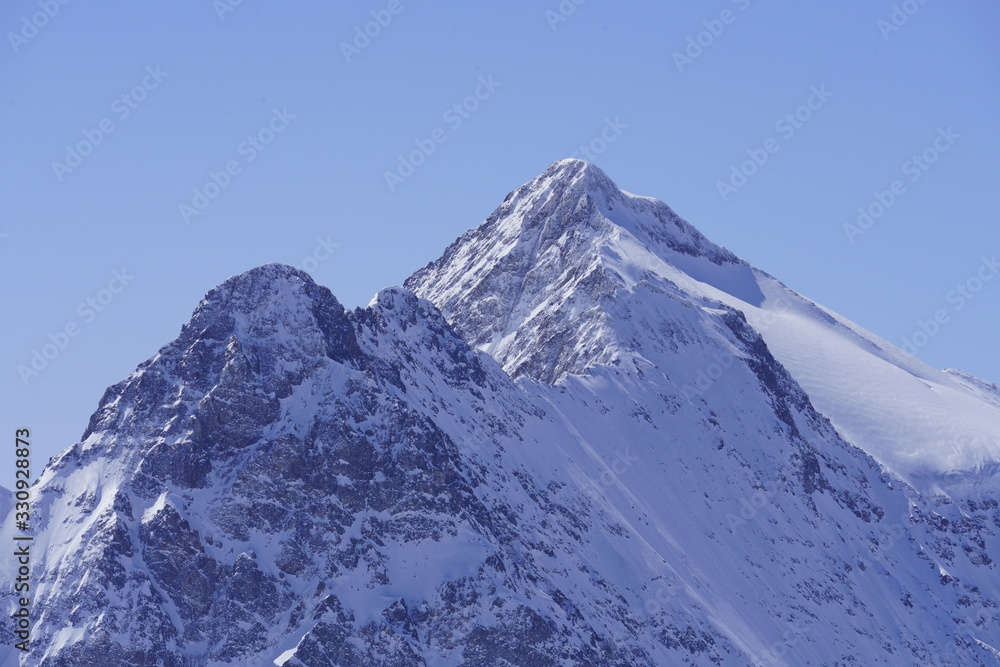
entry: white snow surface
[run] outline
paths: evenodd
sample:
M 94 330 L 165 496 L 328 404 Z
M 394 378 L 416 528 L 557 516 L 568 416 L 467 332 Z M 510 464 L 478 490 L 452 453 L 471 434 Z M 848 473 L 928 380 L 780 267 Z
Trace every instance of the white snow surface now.
M 621 318 L 608 317 L 610 309 L 582 289 L 560 289 L 568 272 L 579 272 L 581 263 L 611 279 L 619 288 L 619 303 L 654 283 L 677 288 L 676 300 L 709 300 L 741 312 L 823 415 L 829 418 L 841 436 L 876 459 L 891 472 L 923 492 L 962 495 L 986 488 L 1000 490 L 1000 391 L 997 386 L 956 370 L 936 370 L 895 346 L 804 297 L 705 238 L 661 202 L 622 191 L 596 166 L 577 160 L 555 162 L 546 173 L 513 193 L 488 222 L 458 240 L 458 253 L 448 262 L 410 280 L 417 293 L 437 304 L 448 317 L 466 318 L 469 313 L 483 310 L 484 300 L 470 301 L 488 267 L 503 265 L 528 250 L 530 270 L 512 271 L 511 280 L 527 275 L 510 311 L 502 315 L 503 328 L 475 341 L 478 348 L 496 357 L 507 371 L 517 375 L 519 364 L 545 343 L 530 329 L 538 314 L 561 310 L 581 322 L 575 345 L 601 349 L 596 364 L 637 354 L 636 340 L 655 346 L 656 333 L 629 330 Z M 576 220 L 557 229 L 558 214 L 545 219 L 542 229 L 533 228 L 534 217 L 561 198 L 557 211 L 571 211 Z M 635 305 L 639 315 L 663 307 L 662 299 L 650 298 Z M 679 369 L 682 378 L 689 369 L 699 374 L 717 370 L 712 363 L 707 368 Z M 499 300 L 495 282 L 485 299 Z

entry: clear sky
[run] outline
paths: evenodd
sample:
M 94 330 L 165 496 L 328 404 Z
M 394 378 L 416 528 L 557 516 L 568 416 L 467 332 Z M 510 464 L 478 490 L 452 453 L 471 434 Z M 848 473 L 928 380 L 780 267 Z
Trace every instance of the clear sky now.
M 305 267 L 349 307 L 359 306 L 437 256 L 458 234 L 482 221 L 510 191 L 558 159 L 575 155 L 596 162 L 625 190 L 662 199 L 705 234 L 797 290 L 899 346 L 917 334 L 915 352 L 932 366 L 957 368 L 999 382 L 1000 279 L 989 262 L 1000 250 L 995 201 L 1000 157 L 1000 5 L 982 0 L 919 0 L 837 3 L 746 0 L 679 3 L 572 0 L 481 2 L 386 0 L 329 3 L 222 0 L 175 3 L 12 0 L 0 4 L 2 100 L 0 251 L 5 301 L 1 369 L 4 433 L 26 426 L 33 429 L 36 475 L 47 458 L 78 439 L 104 390 L 176 336 L 203 294 L 229 276 L 273 260 Z

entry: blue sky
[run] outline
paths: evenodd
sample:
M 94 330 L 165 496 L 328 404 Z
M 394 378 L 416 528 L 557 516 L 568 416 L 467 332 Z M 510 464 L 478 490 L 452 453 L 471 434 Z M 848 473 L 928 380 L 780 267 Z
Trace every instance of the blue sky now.
M 628 191 L 662 199 L 707 235 L 793 288 L 898 345 L 917 336 L 914 351 L 932 366 L 958 368 L 1000 382 L 1000 356 L 993 350 L 1000 321 L 1000 283 L 990 262 L 1000 247 L 993 195 L 999 177 L 1000 6 L 980 0 L 830 3 L 727 0 L 690 4 L 592 0 L 486 3 L 385 0 L 340 3 L 206 0 L 178 5 L 158 3 L 13 0 L 0 6 L 3 144 L 0 243 L 7 321 L 2 332 L 4 429 L 33 428 L 35 467 L 79 438 L 103 391 L 176 336 L 203 294 L 229 276 L 272 260 L 305 267 L 350 307 L 364 305 L 379 288 L 399 283 L 491 212 L 508 192 L 563 156 L 588 157 Z M 35 376 L 20 373 L 47 344 L 50 356 Z

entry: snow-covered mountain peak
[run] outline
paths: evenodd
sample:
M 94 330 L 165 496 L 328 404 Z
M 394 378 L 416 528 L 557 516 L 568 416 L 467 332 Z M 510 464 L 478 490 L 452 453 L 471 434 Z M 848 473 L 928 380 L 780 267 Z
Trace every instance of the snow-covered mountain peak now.
M 513 216 L 515 222 L 530 234 L 541 220 L 546 220 L 548 233 L 573 227 L 593 233 L 617 233 L 623 230 L 636 237 L 642 245 L 662 256 L 678 252 L 688 255 L 707 257 L 717 264 L 740 261 L 733 254 L 712 243 L 692 226 L 683 220 L 666 204 L 656 199 L 637 196 L 620 189 L 608 175 L 593 163 L 571 158 L 554 162 L 540 175 L 512 192 L 491 218 Z
M 257 267 L 232 277 L 208 293 L 198 306 L 188 327 L 200 328 L 209 336 L 219 336 L 224 328 L 227 333 L 246 333 L 251 329 L 269 328 L 275 329 L 292 324 L 304 324 L 302 317 L 319 306 L 334 312 L 342 312 L 343 308 L 328 289 L 318 286 L 307 273 L 286 265 L 273 263 Z
M 275 349 L 296 348 L 301 352 L 344 361 L 356 346 L 344 308 L 328 288 L 317 285 L 308 274 L 290 266 L 273 263 L 255 268 L 231 278 L 208 293 L 195 310 L 191 320 L 184 328 L 178 343 L 192 345 L 196 341 L 224 341 L 259 347 L 266 345 Z
M 602 169 L 593 164 L 579 159 L 569 158 L 554 162 L 538 177 L 530 185 L 530 189 L 536 191 L 556 190 L 562 188 L 570 196 L 580 196 L 586 194 L 599 198 L 606 202 L 619 200 L 625 195 Z
M 598 167 L 578 159 L 555 161 L 544 173 L 512 192 L 484 223 L 456 240 L 439 259 L 417 272 L 404 284 L 434 303 L 471 345 L 489 353 L 511 374 L 552 382 L 569 373 L 583 372 L 597 364 L 616 364 L 628 357 L 644 354 L 642 347 L 660 347 L 661 340 L 645 346 L 630 325 L 621 326 L 628 312 L 621 312 L 622 295 L 651 287 L 690 302 L 677 288 L 696 284 L 756 305 L 763 299 L 750 266 L 731 253 L 709 241 L 662 202 L 624 192 Z M 702 303 L 700 296 L 688 305 Z
M 286 294 L 297 294 L 307 299 L 309 298 L 306 293 L 315 283 L 308 274 L 291 266 L 278 263 L 269 263 L 233 276 L 208 292 L 201 305 L 211 302 L 224 301 L 237 309 L 245 311 L 280 291 Z
M 984 485 L 1000 485 L 1000 393 L 986 383 L 956 372 L 944 373 L 931 368 L 856 325 L 810 301 L 703 236 L 662 202 L 622 192 L 600 170 L 577 159 L 553 163 L 543 174 L 514 191 L 484 223 L 461 236 L 436 260 L 417 272 L 404 284 L 436 305 L 451 324 L 472 346 L 491 355 L 510 375 L 554 384 L 569 375 L 586 375 L 598 366 L 652 368 L 696 401 L 731 388 L 736 360 L 747 356 L 747 349 L 766 350 L 799 384 L 814 406 L 850 441 L 911 484 L 925 491 L 965 494 Z
M 172 439 L 193 429 L 206 433 L 206 425 L 192 422 L 192 415 L 209 404 L 218 404 L 231 413 L 231 419 L 241 420 L 240 412 L 277 412 L 277 401 L 289 396 L 297 386 L 333 363 L 352 363 L 360 353 L 352 322 L 341 304 L 326 287 L 318 286 L 306 273 L 282 264 L 268 264 L 232 277 L 207 293 L 177 337 L 123 380 L 107 389 L 82 438 L 87 452 L 101 440 L 90 437 L 101 432 L 128 428 L 130 424 L 153 421 L 169 424 L 164 435 Z M 186 483 L 205 484 L 204 470 L 184 472 Z M 144 445 L 130 453 L 137 461 L 147 456 L 147 449 Z M 184 461 L 176 470 L 184 470 L 197 456 Z M 218 442 L 227 447 L 235 441 Z

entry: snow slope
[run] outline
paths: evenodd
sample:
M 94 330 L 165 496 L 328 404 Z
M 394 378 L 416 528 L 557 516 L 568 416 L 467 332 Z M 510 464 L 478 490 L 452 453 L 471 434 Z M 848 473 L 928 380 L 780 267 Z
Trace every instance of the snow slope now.
M 620 191 L 599 168 L 576 159 L 556 162 L 541 176 L 515 191 L 485 223 L 456 241 L 443 258 L 417 273 L 406 285 L 438 305 L 473 345 L 493 355 L 515 378 L 537 359 L 537 350 L 545 345 L 546 321 L 567 312 L 580 318 L 573 344 L 593 348 L 595 355 L 580 346 L 569 355 L 584 362 L 566 368 L 571 372 L 633 353 L 634 331 L 623 337 L 608 324 L 607 309 L 596 303 L 581 311 L 579 285 L 602 282 L 629 290 L 641 289 L 654 275 L 681 294 L 721 303 L 743 314 L 777 359 L 804 389 L 815 407 L 833 423 L 840 434 L 904 480 L 925 492 L 967 494 L 984 487 L 996 492 L 1000 455 L 1000 395 L 995 386 L 958 372 L 940 372 L 798 294 L 704 238 L 663 203 Z M 720 364 L 716 361 L 696 370 L 701 385 L 715 385 Z M 536 378 L 548 381 L 559 378 L 559 373 L 533 373 Z M 483 271 L 485 267 L 502 266 L 506 271 Z M 563 289 L 569 279 L 575 280 L 574 289 Z
M 8 514 L 14 507 L 15 500 L 13 491 L 1 486 L 0 487 L 0 517 L 6 518 Z
M 843 436 L 872 455 L 893 472 L 924 492 L 974 497 L 979 491 L 997 492 L 1000 455 L 1000 402 L 984 389 L 986 384 L 968 375 L 936 370 L 840 317 L 796 295 L 772 279 L 760 278 L 769 299 L 762 309 L 744 308 L 749 321 L 759 329 L 775 355 L 805 389 L 817 409 L 828 417 Z

